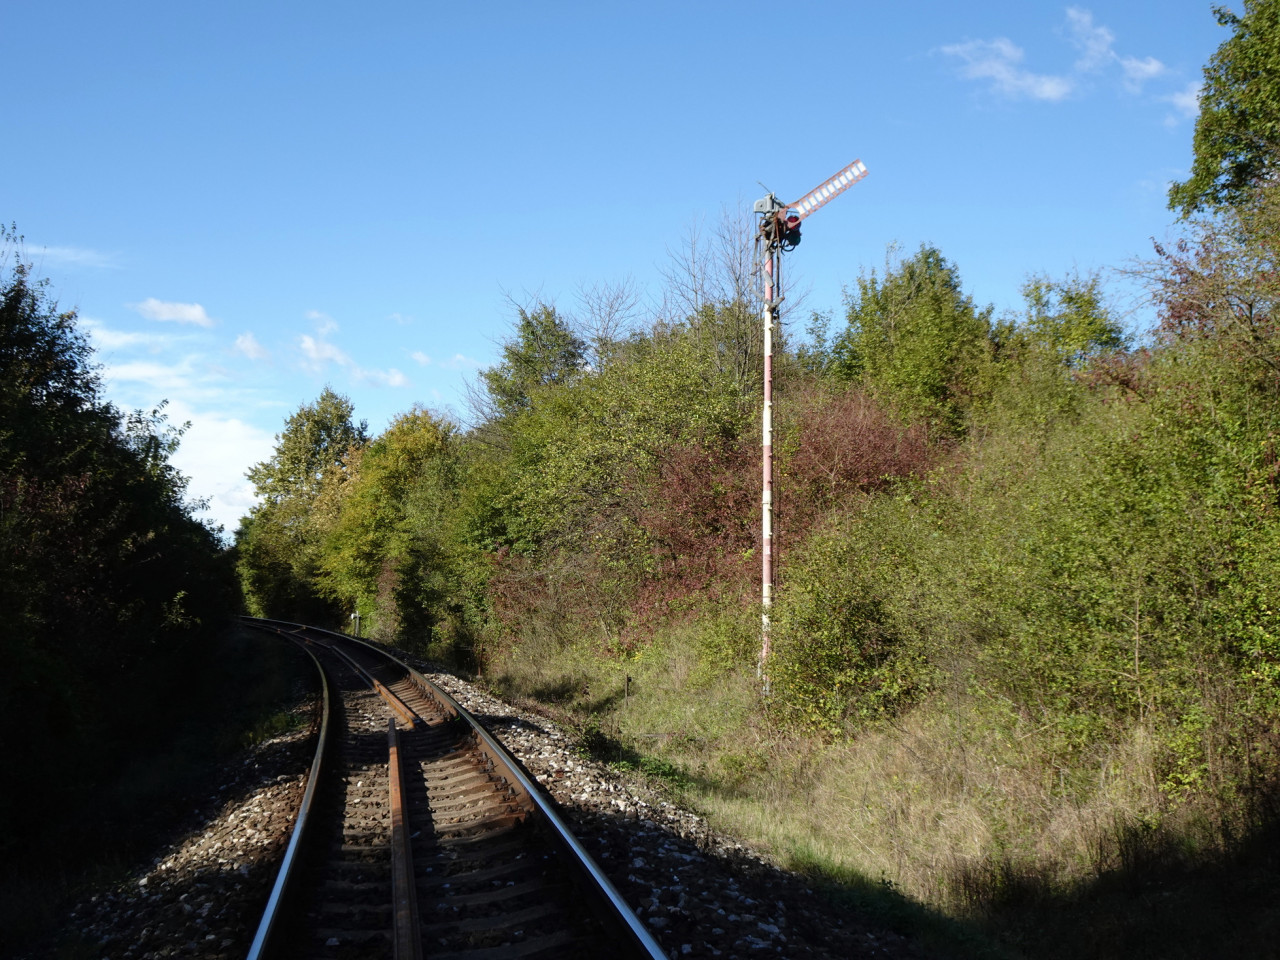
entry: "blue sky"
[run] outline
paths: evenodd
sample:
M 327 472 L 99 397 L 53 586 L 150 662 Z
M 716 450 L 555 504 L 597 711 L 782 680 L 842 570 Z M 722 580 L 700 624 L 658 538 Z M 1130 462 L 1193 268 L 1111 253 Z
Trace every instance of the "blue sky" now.
M 496 360 L 516 302 L 541 297 L 572 313 L 583 288 L 630 282 L 647 310 L 657 309 L 672 254 L 769 190 L 793 201 L 857 157 L 871 175 L 806 221 L 804 243 L 787 259 L 790 290 L 808 290 L 804 308 L 841 312 L 842 288 L 884 262 L 887 246 L 938 245 L 977 302 L 1015 310 L 1026 276 L 1122 267 L 1171 231 L 1166 184 L 1186 175 L 1202 66 L 1227 35 L 1205 2 L 1120 0 L 1107 4 L 902 2 L 892 5 L 813 3 L 478 4 L 42 3 L 7 4 L 0 26 L 7 81 L 6 148 L 0 158 L 0 221 L 15 222 L 63 308 L 76 308 L 97 347 L 110 398 L 126 409 L 169 401 L 173 420 L 193 422 L 175 462 L 192 478 L 192 494 L 212 498 L 210 517 L 232 529 L 253 500 L 243 471 L 269 454 L 285 416 L 332 384 L 377 431 L 412 404 L 462 412 L 465 384 Z

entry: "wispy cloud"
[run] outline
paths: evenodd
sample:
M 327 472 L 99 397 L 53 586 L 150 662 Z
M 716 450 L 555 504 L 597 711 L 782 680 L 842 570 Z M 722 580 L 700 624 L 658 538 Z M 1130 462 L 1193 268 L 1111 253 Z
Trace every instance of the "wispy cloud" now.
M 336 321 L 332 317 L 325 313 L 314 310 L 309 310 L 306 314 L 306 318 L 315 322 L 318 334 L 322 337 L 337 331 L 339 327 Z
M 1074 65 L 1076 69 L 1085 72 L 1094 72 L 1104 67 L 1116 56 L 1112 48 L 1115 40 L 1114 34 L 1106 27 L 1094 25 L 1091 11 L 1076 7 L 1070 7 L 1066 10 L 1069 31 L 1073 43 L 1081 50 L 1081 55 Z
M 260 360 L 268 358 L 268 352 L 250 331 L 237 336 L 234 345 L 234 350 L 251 360 Z
M 162 392 L 179 391 L 192 392 L 197 378 L 194 372 L 194 361 L 188 357 L 176 363 L 137 360 L 115 364 L 109 363 L 103 367 L 103 378 L 115 384 L 140 384 L 152 390 Z
M 1199 100 L 1202 86 L 1200 81 L 1192 81 L 1182 90 L 1166 96 L 1160 99 L 1172 104 L 1178 116 L 1171 115 L 1166 118 L 1166 125 L 1175 125 L 1179 119 L 1193 119 L 1198 115 L 1200 108 Z
M 1120 57 L 1119 61 L 1124 75 L 1126 86 L 1136 92 L 1146 81 L 1162 75 L 1168 71 L 1165 65 L 1154 57 L 1139 58 L 1127 57 Z
M 1100 73 L 1116 65 L 1120 66 L 1123 86 L 1132 92 L 1138 92 L 1145 82 L 1165 73 L 1167 69 L 1161 61 L 1151 56 L 1144 57 L 1122 56 L 1114 50 L 1115 34 L 1108 28 L 1094 23 L 1092 12 L 1078 7 L 1069 7 L 1066 11 L 1070 38 L 1082 54 L 1075 64 L 1075 69 L 1083 73 Z
M 176 342 L 176 338 L 168 333 L 125 331 L 113 329 L 97 318 L 81 315 L 78 319 L 79 325 L 87 334 L 95 349 L 103 351 L 142 347 L 154 352 L 172 345 Z
M 128 305 L 145 318 L 157 321 L 196 325 L 207 328 L 214 326 L 216 321 L 208 316 L 204 308 L 200 304 L 163 301 L 153 298 L 148 298 L 140 303 Z
M 103 268 L 116 266 L 116 259 L 114 255 L 90 249 L 70 246 L 42 246 L 33 257 L 41 263 L 62 266 L 79 266 Z
M 963 61 L 960 74 L 969 79 L 989 81 L 992 92 L 1011 99 L 1062 100 L 1080 91 L 1083 78 L 1103 74 L 1118 68 L 1121 84 L 1132 93 L 1140 92 L 1144 83 L 1167 72 L 1165 65 L 1154 57 L 1121 56 L 1115 49 L 1116 35 L 1106 26 L 1095 23 L 1092 12 L 1084 8 L 1072 6 L 1066 9 L 1066 38 L 1079 52 L 1068 74 L 1035 73 L 1023 66 L 1024 50 L 1005 37 L 988 40 L 976 40 L 942 47 L 940 52 Z
M 411 316 L 402 314 L 398 312 L 394 312 L 388 317 L 398 325 L 409 325 L 413 323 L 413 317 Z
M 472 370 L 481 368 L 482 364 L 477 360 L 458 353 L 447 360 L 437 363 L 440 367 L 453 370 Z
M 422 366 L 429 366 L 449 370 L 476 370 L 481 368 L 482 364 L 478 361 L 459 353 L 445 359 L 436 359 L 421 351 L 415 351 L 410 354 L 411 359 Z
M 317 370 L 330 363 L 345 367 L 353 367 L 354 363 L 351 357 L 335 345 L 327 341 L 304 334 L 299 337 L 299 345 L 308 366 L 313 370 Z
M 409 382 L 402 372 L 394 368 L 384 371 L 357 368 L 352 372 L 358 380 L 380 386 L 393 387 L 400 387 L 407 386 Z
M 400 370 L 392 368 L 385 371 L 364 368 L 357 364 L 349 354 L 331 342 L 304 334 L 299 336 L 298 341 L 299 348 L 303 356 L 303 367 L 314 372 L 320 372 L 327 366 L 332 365 L 345 369 L 355 380 L 379 386 L 392 387 L 400 387 L 407 386 L 409 381 Z
M 1006 38 L 1001 37 L 994 40 L 978 40 L 941 47 L 943 53 L 965 61 L 960 73 L 966 78 L 989 80 L 996 93 L 1012 98 L 1029 98 L 1039 100 L 1055 101 L 1065 99 L 1073 91 L 1073 82 L 1066 77 L 1034 73 L 1023 68 L 1024 51 Z

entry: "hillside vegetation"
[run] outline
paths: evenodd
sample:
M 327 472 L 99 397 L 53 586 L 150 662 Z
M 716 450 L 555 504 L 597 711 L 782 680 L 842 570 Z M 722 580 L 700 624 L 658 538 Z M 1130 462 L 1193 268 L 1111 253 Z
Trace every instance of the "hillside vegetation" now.
M 331 390 L 288 420 L 275 457 L 252 472 L 268 499 L 245 521 L 238 543 L 242 581 L 255 612 L 346 622 L 357 611 L 369 635 L 473 667 L 501 689 L 553 704 L 581 723 L 589 747 L 663 777 L 719 820 L 832 877 L 861 875 L 950 914 L 990 921 L 1019 899 L 1068 897 L 1155 850 L 1189 865 L 1225 856 L 1267 811 L 1277 767 L 1277 566 L 1280 562 L 1280 340 L 1272 320 L 1280 192 L 1268 188 L 1243 205 L 1186 227 L 1186 239 L 1144 266 L 1159 325 L 1132 341 L 1117 322 L 1097 277 L 1030 278 L 1019 312 L 977 307 L 950 261 L 927 245 L 859 278 L 839 325 L 815 317 L 809 342 L 783 350 L 778 365 L 777 481 L 780 578 L 767 697 L 757 681 L 760 351 L 751 289 L 696 290 L 681 312 L 619 334 L 608 316 L 575 321 L 542 302 L 522 310 L 499 365 L 482 374 L 475 421 L 467 428 L 415 407 L 374 439 Z
M 745 237 L 726 227 L 708 258 L 691 254 L 672 269 L 661 307 L 641 320 L 629 290 L 590 289 L 576 314 L 539 301 L 521 308 L 499 364 L 481 373 L 468 424 L 416 407 L 372 439 L 347 400 L 329 390 L 288 419 L 274 457 L 250 473 L 265 501 L 242 523 L 236 550 L 249 608 L 274 616 L 361 623 L 370 635 L 468 666 L 504 692 L 540 701 L 580 725 L 585 750 L 657 777 L 724 826 L 752 837 L 854 901 L 942 937 L 953 949 L 1067 957 L 1255 955 L 1274 952 L 1277 769 L 1280 764 L 1280 333 L 1276 324 L 1280 196 L 1275 177 L 1280 3 L 1247 0 L 1243 15 L 1217 11 L 1232 33 L 1207 68 L 1191 178 L 1170 190 L 1182 237 L 1128 272 L 1150 292 L 1151 327 L 1125 330 L 1098 275 L 1027 278 L 1021 304 L 997 312 L 966 293 L 956 264 L 927 244 L 855 279 L 841 318 L 811 316 L 805 341 L 792 335 L 776 357 L 776 542 L 780 568 L 770 661 L 759 663 L 760 311 Z

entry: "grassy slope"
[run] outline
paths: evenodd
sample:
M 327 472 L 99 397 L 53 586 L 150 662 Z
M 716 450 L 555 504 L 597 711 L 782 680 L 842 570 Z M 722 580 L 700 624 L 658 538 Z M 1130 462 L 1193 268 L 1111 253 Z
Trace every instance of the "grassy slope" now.
M 498 689 L 552 704 L 579 719 L 584 745 L 602 759 L 644 769 L 722 828 L 770 849 L 783 863 L 811 874 L 832 896 L 961 955 L 1052 957 L 1187 957 L 1272 955 L 1280 912 L 1267 893 L 1280 878 L 1280 828 L 1260 817 L 1228 837 L 1214 818 L 1192 808 L 1161 816 L 1149 747 L 1139 733 L 1106 763 L 1090 771 L 1047 767 L 1035 729 L 1017 730 L 994 706 L 957 691 L 942 691 L 894 723 L 882 724 L 847 742 L 832 744 L 786 734 L 761 709 L 754 669 L 723 667 L 694 627 L 664 635 L 630 661 L 603 657 L 586 642 L 577 647 L 520 651 L 489 677 Z M 1072 783 L 1083 776 L 1104 781 L 1083 792 Z

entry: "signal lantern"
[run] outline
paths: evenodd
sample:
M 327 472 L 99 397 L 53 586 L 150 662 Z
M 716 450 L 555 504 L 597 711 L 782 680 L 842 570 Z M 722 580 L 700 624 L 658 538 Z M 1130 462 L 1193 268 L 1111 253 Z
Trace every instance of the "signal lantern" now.
M 780 218 L 781 233 L 780 238 L 783 249 L 788 251 L 794 249 L 799 243 L 801 239 L 800 228 L 800 218 L 795 212 L 789 212 L 785 218 Z

